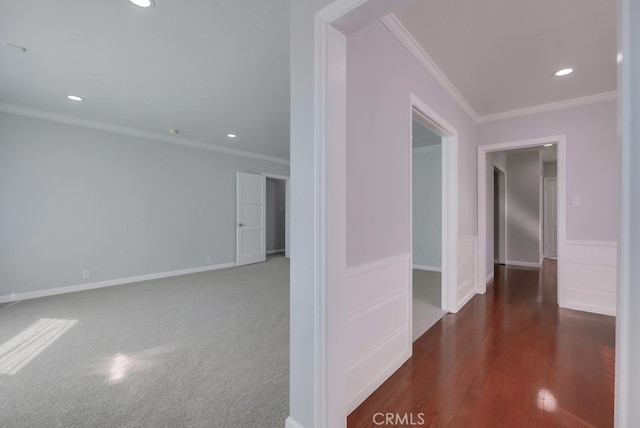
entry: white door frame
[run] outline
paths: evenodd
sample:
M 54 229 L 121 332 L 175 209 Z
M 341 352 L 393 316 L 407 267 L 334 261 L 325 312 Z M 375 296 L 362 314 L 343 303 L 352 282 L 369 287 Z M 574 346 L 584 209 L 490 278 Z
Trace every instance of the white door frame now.
M 294 238 L 296 248 L 303 248 L 301 256 L 292 258 L 292 273 L 298 269 L 297 263 L 312 262 L 303 269 L 313 270 L 313 299 L 311 332 L 312 336 L 308 341 L 313 353 L 313 376 L 308 377 L 306 383 L 312 382 L 312 404 L 305 405 L 303 412 L 312 412 L 313 428 L 328 427 L 337 428 L 346 427 L 346 375 L 345 334 L 346 312 L 344 304 L 346 293 L 346 42 L 346 35 L 382 17 L 409 2 L 411 0 L 335 0 L 315 14 L 314 61 L 313 181 L 305 190 L 299 187 L 299 191 L 313 192 L 313 242 L 302 242 Z M 309 308 L 304 308 L 305 313 L 292 309 L 291 323 L 309 323 Z M 307 389 L 302 389 L 298 384 L 303 378 L 291 380 L 290 392 L 293 397 L 298 387 L 305 392 L 305 400 L 310 400 Z M 290 416 L 285 423 L 288 428 L 301 428 L 300 424 Z M 292 345 L 292 360 L 299 356 Z M 292 287 L 296 286 L 292 275 Z
M 290 258 L 290 176 L 285 176 L 267 173 L 263 173 L 263 175 L 268 178 L 276 179 L 285 181 L 285 257 Z
M 544 257 L 552 257 L 547 254 L 547 246 L 548 238 L 547 240 L 548 230 L 548 214 L 547 191 L 548 181 L 556 181 L 556 210 L 558 205 L 557 188 L 557 177 L 544 177 L 543 180 L 543 243 L 543 253 Z M 557 253 L 556 256 L 557 259 Z
M 418 116 L 421 122 L 434 132 L 442 137 L 442 155 L 441 164 L 442 188 L 441 197 L 442 221 L 441 225 L 442 230 L 441 243 L 442 241 L 441 309 L 448 312 L 458 312 L 457 279 L 457 248 L 458 206 L 457 166 L 457 147 L 458 143 L 457 130 L 447 122 L 417 96 L 411 92 L 410 96 L 409 125 L 409 135 L 412 136 L 412 126 L 414 114 Z M 409 232 L 411 255 L 409 266 L 410 271 L 409 275 L 410 281 L 409 294 L 412 298 L 413 258 L 413 225 L 412 210 L 413 202 L 412 198 L 413 164 L 412 138 L 408 140 L 409 147 L 410 183 L 409 193 L 410 197 L 409 216 L 410 234 Z M 412 299 L 409 299 L 409 338 L 412 339 Z
M 482 294 L 486 293 L 486 217 L 487 213 L 486 202 L 487 182 L 486 177 L 487 153 L 522 148 L 542 146 L 546 144 L 557 144 L 558 186 L 558 274 L 557 284 L 558 302 L 560 307 L 565 307 L 564 290 L 565 283 L 564 276 L 563 256 L 566 243 L 566 135 L 559 135 L 534 139 L 487 145 L 478 147 L 477 169 L 478 197 L 478 255 L 477 292 Z
M 502 264 L 506 264 L 507 256 L 507 226 L 506 228 L 507 220 L 507 211 L 508 209 L 506 201 L 507 187 L 507 171 L 494 162 L 493 166 L 494 170 L 498 170 L 504 181 L 503 186 L 498 186 L 504 194 L 498 196 L 498 201 L 502 195 L 504 206 L 504 213 L 503 218 L 499 221 L 500 233 L 500 248 L 499 252 L 498 263 Z M 494 207 L 495 205 L 495 200 L 496 196 L 494 191 Z M 496 244 L 494 239 L 494 248 Z M 494 211 L 494 217 L 496 214 L 494 209 Z M 494 252 L 495 254 L 495 247 Z

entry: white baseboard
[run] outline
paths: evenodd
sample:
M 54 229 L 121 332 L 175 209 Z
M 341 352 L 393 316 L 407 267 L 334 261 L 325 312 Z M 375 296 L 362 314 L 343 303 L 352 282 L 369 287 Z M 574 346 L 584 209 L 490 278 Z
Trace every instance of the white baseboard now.
M 22 293 L 13 293 L 9 295 L 0 296 L 0 303 L 11 302 L 55 295 L 79 291 L 82 291 L 113 286 L 164 278 L 215 270 L 227 268 L 235 266 L 235 262 L 171 271 L 137 276 L 81 284 Z
M 266 253 L 267 255 L 279 253 L 284 253 L 285 251 L 285 249 L 283 247 L 282 249 L 270 250 L 266 251 Z
M 290 416 L 285 420 L 285 428 L 304 428 L 304 426 L 299 423 Z
M 448 301 L 448 311 L 452 313 L 456 313 L 478 293 L 485 294 L 483 278 L 478 278 L 478 257 L 477 236 L 470 236 L 465 238 L 459 238 L 458 243 L 458 249 L 457 268 L 454 274 L 457 278 L 456 301 Z
M 377 373 L 372 372 L 368 384 L 362 386 L 359 391 L 353 394 L 353 396 L 348 399 L 347 406 L 347 413 L 351 413 L 362 403 L 390 377 L 394 373 L 411 357 L 413 351 L 409 350 L 399 355 L 397 358 Z
M 595 305 L 579 303 L 570 302 L 565 305 L 561 306 L 562 308 L 598 314 L 612 316 L 616 316 L 616 308 L 611 306 Z
M 413 264 L 413 269 L 419 270 L 432 271 L 437 272 L 441 272 L 442 270 L 442 268 L 440 267 L 424 265 Z
M 488 274 L 490 275 L 487 275 L 486 280 L 487 285 L 490 281 L 494 279 L 495 272 L 493 271 Z
M 470 291 L 465 295 L 465 296 L 460 299 L 456 307 L 453 309 L 456 309 L 450 312 L 455 313 L 456 313 L 460 311 L 476 294 L 475 289 L 474 289 Z
M 506 260 L 506 265 L 516 266 L 525 267 L 530 267 L 539 268 L 541 267 L 541 263 L 529 262 L 516 261 Z

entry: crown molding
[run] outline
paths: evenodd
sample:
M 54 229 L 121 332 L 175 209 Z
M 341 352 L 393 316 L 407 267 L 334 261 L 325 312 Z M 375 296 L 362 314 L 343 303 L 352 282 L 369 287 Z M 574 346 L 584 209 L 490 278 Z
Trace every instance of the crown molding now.
M 609 92 L 556 102 L 503 112 L 489 115 L 479 116 L 475 111 L 424 50 L 397 18 L 394 14 L 390 14 L 380 20 L 385 26 L 400 42 L 409 52 L 429 73 L 476 124 L 540 113 L 617 99 L 617 91 Z
M 435 63 L 422 48 L 419 44 L 397 18 L 393 13 L 384 17 L 380 20 L 385 26 L 429 73 L 438 83 L 453 99 L 475 123 L 478 123 L 480 118 L 475 111 Z
M 520 109 L 494 114 L 482 116 L 479 119 L 479 123 L 483 123 L 529 115 L 585 105 L 601 102 L 616 100 L 618 95 L 617 91 L 603 93 L 546 104 Z
M 69 125 L 82 127 L 124 135 L 168 143 L 196 149 L 208 150 L 226 154 L 254 159 L 289 165 L 289 160 L 272 156 L 266 155 L 204 143 L 199 141 L 136 129 L 70 116 L 24 107 L 8 104 L 0 103 L 0 112 L 45 120 Z

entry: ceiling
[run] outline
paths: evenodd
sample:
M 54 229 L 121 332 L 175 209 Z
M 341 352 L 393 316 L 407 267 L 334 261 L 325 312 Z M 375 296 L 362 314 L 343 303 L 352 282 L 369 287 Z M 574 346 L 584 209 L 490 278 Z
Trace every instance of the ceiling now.
M 170 0 L 155 0 L 155 6 L 144 10 L 125 0 L 1 0 L 0 5 L 0 40 L 27 48 L 24 54 L 0 46 L 0 110 L 9 111 L 24 108 L 139 130 L 172 139 L 237 149 L 284 159 L 289 158 L 289 0 L 192 0 L 187 3 Z M 616 90 L 616 4 L 599 0 L 416 0 L 394 14 L 477 114 L 483 116 Z M 564 65 L 576 68 L 574 74 L 564 78 L 552 78 L 551 73 Z M 81 95 L 85 100 L 77 103 L 66 99 L 67 94 Z M 229 132 L 239 135 L 235 140 L 225 137 Z M 171 128 L 180 130 L 176 137 L 169 134 Z
M 126 0 L 1 0 L 0 5 L 0 43 L 9 42 L 26 48 L 26 53 L 17 53 L 0 45 L 0 103 L 40 110 L 169 136 L 168 129 L 179 129 L 178 138 L 289 159 L 289 0 L 192 0 L 187 3 L 173 0 L 155 0 L 155 6 L 147 9 L 137 7 Z M 66 100 L 67 94 L 76 94 L 85 98 L 81 103 Z M 226 137 L 229 132 L 238 136 L 234 141 Z
M 415 0 L 393 14 L 458 91 L 479 117 L 615 91 L 617 84 L 617 27 L 616 2 L 600 0 Z M 553 77 L 552 73 L 567 66 L 575 69 L 574 74 L 561 78 Z

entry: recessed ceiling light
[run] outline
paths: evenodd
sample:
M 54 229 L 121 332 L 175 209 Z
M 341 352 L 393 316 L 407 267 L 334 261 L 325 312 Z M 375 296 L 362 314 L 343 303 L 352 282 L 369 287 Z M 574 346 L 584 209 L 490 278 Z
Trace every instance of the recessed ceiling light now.
M 559 77 L 565 76 L 570 74 L 575 70 L 572 68 L 566 68 L 558 70 L 554 74 L 554 76 Z
M 237 135 L 232 133 L 231 133 L 227 134 L 228 139 L 229 138 L 233 138 L 232 139 L 237 137 Z
M 83 98 L 75 95 L 69 95 L 66 97 L 70 100 L 75 101 L 83 101 Z
M 553 144 L 544 144 L 544 147 L 548 147 L 553 146 Z
M 130 0 L 131 2 L 137 6 L 141 7 L 146 8 L 153 6 L 153 0 Z

